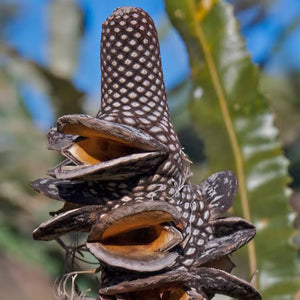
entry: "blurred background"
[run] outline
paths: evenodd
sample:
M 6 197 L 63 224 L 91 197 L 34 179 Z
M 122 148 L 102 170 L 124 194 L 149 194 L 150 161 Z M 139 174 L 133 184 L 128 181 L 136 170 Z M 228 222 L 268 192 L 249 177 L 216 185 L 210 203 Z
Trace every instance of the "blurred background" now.
M 188 58 L 185 46 L 177 32 L 172 27 L 165 12 L 164 2 L 160 0 L 135 1 L 131 0 L 100 1 L 96 0 L 0 0 L 0 190 L 0 288 L 2 299 L 52 299 L 53 282 L 64 270 L 64 251 L 53 242 L 46 243 L 33 241 L 31 235 L 33 229 L 48 218 L 48 211 L 58 210 L 61 205 L 34 192 L 29 186 L 29 182 L 44 175 L 45 171 L 55 165 L 61 159 L 56 153 L 52 153 L 46 149 L 46 131 L 60 115 L 72 113 L 87 113 L 95 116 L 100 104 L 100 43 L 101 25 L 114 8 L 121 6 L 140 6 L 150 14 L 156 24 L 159 34 L 164 75 L 169 97 L 169 104 L 180 139 L 186 151 L 198 169 L 205 168 L 205 155 L 201 139 L 194 140 L 193 133 L 182 119 L 182 104 L 186 99 L 187 95 L 184 87 L 190 73 Z M 231 0 L 236 15 L 241 23 L 241 29 L 253 61 L 262 71 L 261 88 L 268 98 L 274 114 L 286 155 L 290 161 L 291 186 L 295 191 L 291 199 L 291 205 L 295 210 L 300 211 L 300 11 L 300 0 Z M 300 246 L 299 235 L 294 238 L 294 242 Z M 296 219 L 295 226 L 300 229 L 300 220 Z

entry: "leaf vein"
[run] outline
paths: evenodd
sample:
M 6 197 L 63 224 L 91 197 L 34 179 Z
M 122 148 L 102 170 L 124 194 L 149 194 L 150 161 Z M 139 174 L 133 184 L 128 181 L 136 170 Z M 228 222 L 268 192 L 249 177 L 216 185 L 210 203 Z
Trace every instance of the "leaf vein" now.
M 222 87 L 220 79 L 218 75 L 217 69 L 207 41 L 206 37 L 201 25 L 197 20 L 194 13 L 196 10 L 196 8 L 193 0 L 187 0 L 187 3 L 190 10 L 191 15 L 193 18 L 193 23 L 196 35 L 197 36 L 203 50 L 205 60 L 206 60 L 212 81 L 212 83 L 215 89 L 221 110 L 224 120 L 225 125 L 229 138 L 232 148 L 236 165 L 237 175 L 239 182 L 239 189 L 242 206 L 243 214 L 245 219 L 251 221 L 251 216 L 250 212 L 249 203 L 245 173 L 242 154 L 241 150 L 235 131 L 228 107 L 227 102 L 224 91 Z M 256 256 L 255 251 L 255 245 L 252 240 L 248 245 L 248 257 L 249 261 L 250 271 L 253 275 L 256 272 L 257 268 Z M 256 279 L 255 286 L 259 285 Z

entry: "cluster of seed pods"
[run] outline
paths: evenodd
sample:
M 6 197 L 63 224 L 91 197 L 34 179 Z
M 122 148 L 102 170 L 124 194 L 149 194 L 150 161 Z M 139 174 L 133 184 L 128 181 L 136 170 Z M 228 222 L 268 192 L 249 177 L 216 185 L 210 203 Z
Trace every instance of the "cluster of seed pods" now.
M 48 173 L 49 177 L 36 180 L 32 184 L 33 188 L 51 198 L 65 202 L 64 206 L 53 218 L 39 226 L 32 234 L 36 240 L 53 240 L 71 232 L 87 232 L 86 248 L 98 259 L 101 266 L 102 283 L 99 292 L 99 299 L 164 299 L 168 300 L 191 299 L 210 299 L 218 293 L 241 299 L 261 299 L 256 289 L 247 282 L 230 274 L 233 264 L 228 256 L 255 236 L 255 226 L 240 218 L 223 216 L 231 205 L 237 191 L 237 179 L 231 171 L 224 171 L 214 174 L 197 186 L 190 183 L 190 162 L 182 150 L 177 136 L 171 123 L 166 98 L 157 33 L 152 18 L 140 8 L 124 7 L 115 10 L 103 24 L 101 43 L 101 63 L 102 81 L 101 107 L 96 117 L 84 115 L 65 115 L 58 119 L 57 126 L 48 132 L 49 149 L 59 151 L 67 158 Z

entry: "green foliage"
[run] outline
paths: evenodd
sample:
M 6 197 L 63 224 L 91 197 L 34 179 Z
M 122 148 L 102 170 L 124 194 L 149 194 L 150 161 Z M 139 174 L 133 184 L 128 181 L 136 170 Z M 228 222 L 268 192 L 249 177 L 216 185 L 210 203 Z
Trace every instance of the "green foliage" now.
M 166 8 L 172 22 L 185 41 L 189 54 L 193 86 L 189 108 L 193 124 L 205 142 L 206 154 L 209 161 L 209 173 L 216 172 L 225 169 L 233 169 L 237 174 L 239 181 L 239 196 L 234 206 L 235 214 L 239 214 L 245 218 L 252 221 L 257 227 L 257 235 L 252 243 L 248 247 L 248 278 L 258 269 L 257 285 L 264 299 L 291 299 L 296 292 L 298 284 L 296 257 L 296 251 L 288 244 L 292 231 L 288 219 L 290 212 L 288 208 L 288 199 L 289 191 L 287 187 L 289 177 L 287 172 L 288 162 L 283 155 L 278 136 L 278 132 L 273 123 L 273 118 L 267 101 L 258 90 L 259 76 L 258 69 L 252 64 L 239 31 L 239 26 L 233 14 L 232 7 L 223 1 L 210 1 L 210 6 L 205 6 L 204 2 L 191 0 L 166 0 Z
M 58 274 L 60 268 L 57 264 L 58 258 L 52 257 L 53 252 L 56 248 L 51 245 L 38 244 L 32 240 L 31 230 L 46 217 L 46 212 L 54 209 L 53 202 L 35 193 L 29 186 L 29 182 L 42 174 L 43 170 L 48 168 L 56 162 L 56 156 L 45 149 L 45 138 L 42 133 L 38 131 L 32 123 L 31 119 L 22 105 L 20 101 L 19 95 L 16 91 L 15 81 L 10 79 L 9 72 L 0 74 L 0 83 L 2 95 L 0 103 L 0 134 L 1 138 L 0 155 L 1 164 L 0 175 L 0 199 L 1 203 L 0 220 L 0 251 L 28 263 L 32 263 L 42 265 L 45 261 L 52 262 L 44 265 L 47 270 L 52 274 Z

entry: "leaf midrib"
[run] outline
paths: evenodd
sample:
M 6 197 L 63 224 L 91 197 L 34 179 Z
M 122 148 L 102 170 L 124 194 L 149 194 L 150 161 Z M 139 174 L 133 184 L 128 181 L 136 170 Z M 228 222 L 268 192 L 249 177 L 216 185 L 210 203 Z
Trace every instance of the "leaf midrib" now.
M 214 60 L 209 48 L 206 37 L 201 25 L 197 20 L 195 16 L 196 8 L 194 4 L 194 0 L 186 0 L 192 17 L 194 29 L 199 42 L 200 46 L 203 50 L 204 58 L 206 60 L 213 85 L 215 89 L 224 121 L 226 130 L 228 134 L 233 153 L 236 166 L 237 175 L 239 182 L 239 190 L 244 218 L 251 222 L 251 218 L 245 173 L 242 154 L 241 150 L 234 128 L 233 124 L 227 104 L 227 102 L 224 91 L 222 87 L 221 83 Z M 253 239 L 248 245 L 248 253 L 249 265 L 251 274 L 255 273 L 257 269 L 256 255 L 255 250 L 255 245 Z M 257 287 L 258 283 L 256 279 L 255 286 Z

